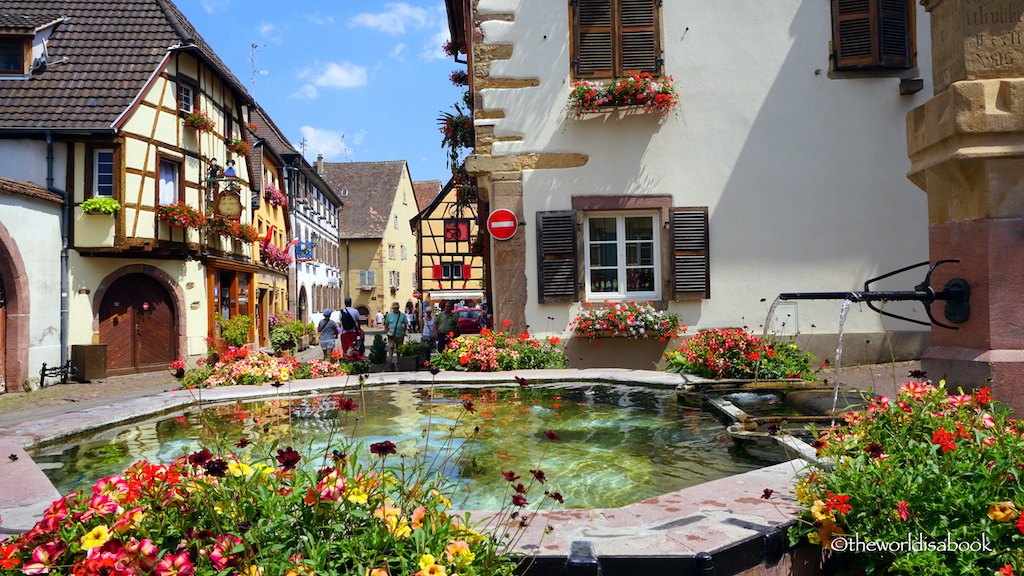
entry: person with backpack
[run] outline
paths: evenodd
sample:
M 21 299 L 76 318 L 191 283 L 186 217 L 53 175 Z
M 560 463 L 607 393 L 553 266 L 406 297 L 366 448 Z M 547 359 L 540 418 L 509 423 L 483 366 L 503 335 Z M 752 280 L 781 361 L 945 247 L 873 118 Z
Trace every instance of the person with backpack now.
M 351 355 L 358 339 L 360 316 L 359 311 L 352 307 L 352 302 L 351 297 L 346 297 L 344 301 L 345 307 L 340 311 L 341 331 L 341 348 L 344 355 Z
M 338 325 L 331 318 L 332 310 L 328 308 L 323 311 L 323 318 L 319 323 L 317 329 L 319 333 L 320 343 L 322 349 L 324 360 L 331 360 L 339 330 Z

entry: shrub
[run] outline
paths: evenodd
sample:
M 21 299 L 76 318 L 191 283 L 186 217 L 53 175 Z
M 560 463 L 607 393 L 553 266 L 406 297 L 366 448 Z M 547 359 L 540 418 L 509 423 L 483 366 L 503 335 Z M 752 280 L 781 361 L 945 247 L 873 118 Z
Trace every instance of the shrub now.
M 820 456 L 833 464 L 832 469 L 813 471 L 796 484 L 800 523 L 790 530 L 791 541 L 805 540 L 832 551 L 837 564 L 867 574 L 936 575 L 1019 574 L 1024 567 L 1024 489 L 1022 467 L 1024 460 L 1024 422 L 1009 419 L 1010 411 L 991 399 L 989 388 L 981 388 L 970 394 L 949 394 L 941 383 L 909 382 L 900 388 L 895 402 L 883 396 L 869 404 L 864 412 L 847 414 L 844 422 L 823 432 L 814 444 Z M 840 552 L 854 537 L 862 543 L 913 543 L 925 546 L 917 550 L 875 550 L 871 555 Z M 958 545 L 956 550 L 949 550 L 948 542 Z
M 228 345 L 239 348 L 249 343 L 249 339 L 250 331 L 255 320 L 250 316 L 242 314 L 237 314 L 228 319 L 221 314 L 217 313 L 214 318 L 220 327 L 221 337 Z
M 431 359 L 430 366 L 444 370 L 481 371 L 498 371 L 524 369 L 566 368 L 567 356 L 557 345 L 561 342 L 556 338 L 550 338 L 542 343 L 532 338 L 525 332 L 516 337 L 502 332 L 483 328 L 479 335 L 467 335 L 458 337 L 450 341 L 445 349 Z
M 368 355 L 368 359 L 371 364 L 381 364 L 385 363 L 387 356 L 385 338 L 380 334 L 376 334 L 375 336 Z
M 683 342 L 679 349 L 665 354 L 666 371 L 687 373 L 709 378 L 763 378 L 771 379 L 790 378 L 812 379 L 816 373 L 813 355 L 802 350 L 794 344 L 780 342 L 770 338 L 763 341 L 741 329 L 716 329 L 701 332 Z

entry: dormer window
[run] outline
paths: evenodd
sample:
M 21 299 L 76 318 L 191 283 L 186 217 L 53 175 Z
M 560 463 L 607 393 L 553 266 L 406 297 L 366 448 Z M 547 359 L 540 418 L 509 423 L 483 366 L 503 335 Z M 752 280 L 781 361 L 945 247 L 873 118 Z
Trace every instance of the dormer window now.
M 0 37 L 0 75 L 24 75 L 28 73 L 29 67 L 29 56 L 31 53 L 31 37 L 23 37 L 16 36 L 12 37 Z
M 60 17 L 5 13 L 0 16 L 0 79 L 26 79 L 31 74 L 45 71 L 47 64 L 64 62 L 68 58 L 58 58 L 57 62 L 48 62 L 50 57 L 47 53 L 46 43 L 55 28 L 61 23 L 67 20 L 67 17 Z

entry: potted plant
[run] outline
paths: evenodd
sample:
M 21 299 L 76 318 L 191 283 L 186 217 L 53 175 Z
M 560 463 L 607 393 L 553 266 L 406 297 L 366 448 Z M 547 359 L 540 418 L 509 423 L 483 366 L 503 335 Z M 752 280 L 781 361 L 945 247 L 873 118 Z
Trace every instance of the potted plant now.
M 287 250 L 281 248 L 269 242 L 267 245 L 261 247 L 260 252 L 261 259 L 266 265 L 281 269 L 287 269 L 291 263 L 292 259 Z
M 619 337 L 639 339 L 646 338 L 657 338 L 664 341 L 686 331 L 686 326 L 680 323 L 678 315 L 655 309 L 651 303 L 634 301 L 617 303 L 606 302 L 601 306 L 595 307 L 590 303 L 586 303 L 580 313 L 570 324 L 576 336 L 581 339 L 593 340 L 603 337 Z
M 185 125 L 194 129 L 200 132 L 213 132 L 215 129 L 215 124 L 213 120 L 205 111 L 195 110 L 183 115 Z
M 241 348 L 250 342 L 250 332 L 253 325 L 253 317 L 243 314 L 234 314 L 231 318 L 227 318 L 218 312 L 215 316 L 216 321 L 220 327 L 220 337 L 230 346 Z
M 288 326 L 278 326 L 271 329 L 270 334 L 271 345 L 274 351 L 279 357 L 290 351 L 298 347 L 298 342 L 293 331 Z
M 575 83 L 569 97 L 569 107 L 578 119 L 588 113 L 600 112 L 609 107 L 641 107 L 644 112 L 666 114 L 680 101 L 673 85 L 673 78 L 669 77 L 656 78 L 645 72 L 639 74 L 606 82 L 594 81 L 581 81 Z
M 173 227 L 184 228 L 198 228 L 206 225 L 206 217 L 198 210 L 183 202 L 177 202 L 179 203 L 161 206 L 157 209 L 156 213 L 159 220 Z
M 91 198 L 84 201 L 80 206 L 84 213 L 91 214 L 113 214 L 120 210 L 121 206 L 118 201 L 112 198 Z
M 368 358 L 370 365 L 369 371 L 373 372 L 380 372 L 385 370 L 387 356 L 385 338 L 380 334 L 376 334 L 369 351 Z
M 271 184 L 267 183 L 264 188 L 264 197 L 268 204 L 279 207 L 284 207 L 287 203 L 287 197 L 282 191 Z
M 248 156 L 250 152 L 250 146 L 242 139 L 235 138 L 228 141 L 228 149 L 240 156 Z

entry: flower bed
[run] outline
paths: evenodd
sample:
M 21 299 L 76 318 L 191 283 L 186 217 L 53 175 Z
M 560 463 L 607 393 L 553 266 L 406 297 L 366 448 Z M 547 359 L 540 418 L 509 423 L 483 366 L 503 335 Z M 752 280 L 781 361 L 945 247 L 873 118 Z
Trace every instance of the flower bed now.
M 182 201 L 175 204 L 161 206 L 157 209 L 156 213 L 159 220 L 173 227 L 186 228 L 198 228 L 206 225 L 206 218 L 200 211 Z
M 645 338 L 657 338 L 663 341 L 673 338 L 686 331 L 686 326 L 681 323 L 677 315 L 660 310 L 655 309 L 651 303 L 626 302 L 622 303 L 611 303 L 606 300 L 603 306 L 595 307 L 590 303 L 586 303 L 577 317 L 572 320 L 570 327 L 577 338 L 593 340 L 605 337 Z
M 250 145 L 243 140 L 235 138 L 237 139 L 231 139 L 226 142 L 228 149 L 240 156 L 248 156 L 250 152 Z
M 343 361 L 333 362 L 321 360 L 313 360 L 303 363 L 291 356 L 276 357 L 260 351 L 251 351 L 246 348 L 229 347 L 227 352 L 213 366 L 200 359 L 199 368 L 186 371 L 181 379 L 182 387 L 187 389 L 242 385 L 261 385 L 272 382 L 285 382 L 291 380 L 344 375 L 355 372 L 351 364 Z
M 601 112 L 604 108 L 614 106 L 640 106 L 646 112 L 666 114 L 679 102 L 671 77 L 656 78 L 645 72 L 640 74 L 607 82 L 587 81 L 575 82 L 569 98 L 569 106 L 577 117 L 590 113 Z
M 450 341 L 445 349 L 430 360 L 431 367 L 444 370 L 481 371 L 497 371 L 522 369 L 565 368 L 567 361 L 566 355 L 559 347 L 560 342 L 558 338 L 549 338 L 542 342 L 532 338 L 525 332 L 517 336 L 483 328 L 479 335 L 467 335 L 457 337 Z M 511 325 L 506 323 L 503 327 L 507 328 Z
M 813 379 L 817 371 L 814 366 L 814 357 L 794 344 L 781 342 L 769 338 L 763 341 L 741 329 L 716 329 L 701 332 L 683 342 L 679 349 L 665 354 L 667 371 L 686 373 L 709 378 L 738 378 L 747 379 L 756 377 L 768 379 L 791 378 Z
M 870 404 L 864 413 L 847 413 L 845 422 L 825 431 L 814 444 L 820 456 L 834 463 L 834 469 L 809 473 L 796 487 L 801 523 L 790 530 L 791 540 L 819 544 L 833 556 L 836 564 L 854 573 L 897 575 L 962 575 L 1021 574 L 1024 562 L 1024 422 L 1008 418 L 1010 411 L 994 402 L 987 387 L 968 394 L 946 392 L 942 383 L 908 382 L 900 390 L 895 401 L 882 396 Z M 917 543 L 919 548 L 883 549 L 878 545 Z M 873 544 L 873 553 L 857 553 L 856 542 Z

